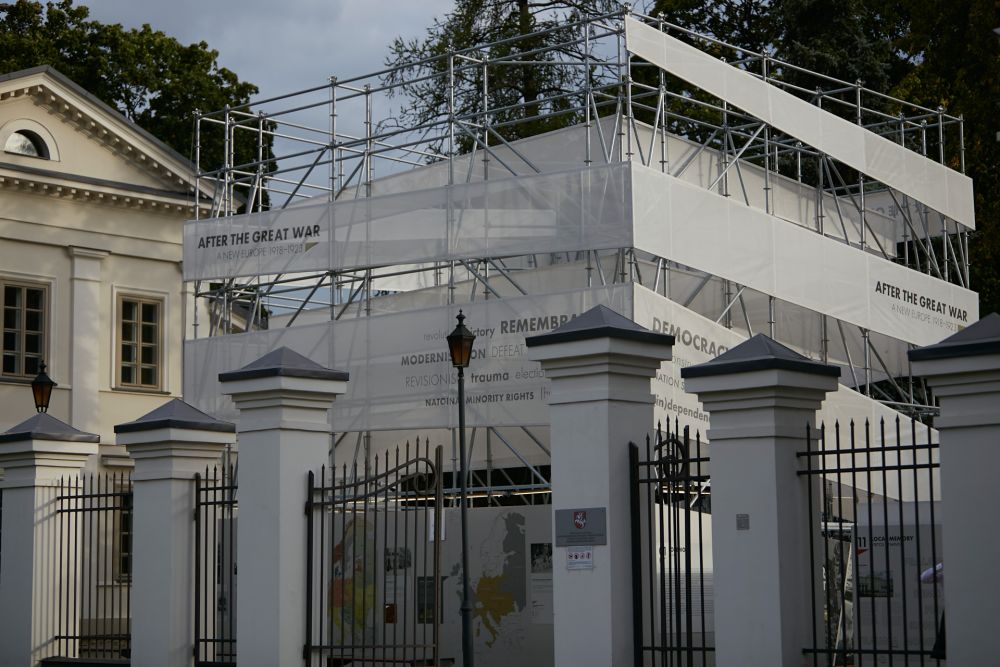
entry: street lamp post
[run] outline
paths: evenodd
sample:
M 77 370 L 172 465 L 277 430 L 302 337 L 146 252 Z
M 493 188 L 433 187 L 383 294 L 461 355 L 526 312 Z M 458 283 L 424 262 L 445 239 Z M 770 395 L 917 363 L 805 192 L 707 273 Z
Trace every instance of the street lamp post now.
M 53 387 L 57 386 L 55 382 L 49 377 L 45 371 L 46 366 L 44 362 L 40 362 L 40 371 L 31 383 L 36 412 L 43 413 L 47 412 Z
M 472 605 L 470 597 L 467 501 L 467 480 L 468 474 L 465 441 L 464 369 L 469 366 L 475 336 L 463 324 L 465 317 L 461 310 L 457 316 L 458 324 L 447 339 L 453 365 L 458 371 L 459 452 L 461 458 L 460 469 L 460 495 L 462 570 L 462 602 L 461 606 L 462 628 L 463 667 L 474 667 L 474 650 L 472 638 Z

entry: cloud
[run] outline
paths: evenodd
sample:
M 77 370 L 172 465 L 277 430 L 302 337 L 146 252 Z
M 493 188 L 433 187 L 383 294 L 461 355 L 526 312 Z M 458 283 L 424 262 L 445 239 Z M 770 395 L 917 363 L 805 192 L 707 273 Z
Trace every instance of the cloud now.
M 138 27 L 145 23 L 185 43 L 204 41 L 219 52 L 219 62 L 243 79 L 258 85 L 262 95 L 267 97 L 322 84 L 332 75 L 351 76 L 382 69 L 387 45 L 396 35 L 411 37 L 422 35 L 427 26 L 453 6 L 452 0 L 309 0 L 174 0 L 170 2 L 125 0 L 91 0 L 83 3 L 90 8 L 92 18 L 108 23 L 120 23 L 127 27 Z

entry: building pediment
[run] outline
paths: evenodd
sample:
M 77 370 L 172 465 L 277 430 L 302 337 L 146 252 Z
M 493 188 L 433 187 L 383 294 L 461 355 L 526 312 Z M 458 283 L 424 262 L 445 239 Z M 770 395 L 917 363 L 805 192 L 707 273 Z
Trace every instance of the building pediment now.
M 83 199 L 113 205 L 167 210 L 176 213 L 186 210 L 194 218 L 193 203 L 196 184 L 194 164 L 50 67 L 44 66 L 0 76 L 0 144 L 4 149 L 0 156 L 0 187 L 51 196 Z M 209 207 L 211 192 L 201 187 L 203 206 Z

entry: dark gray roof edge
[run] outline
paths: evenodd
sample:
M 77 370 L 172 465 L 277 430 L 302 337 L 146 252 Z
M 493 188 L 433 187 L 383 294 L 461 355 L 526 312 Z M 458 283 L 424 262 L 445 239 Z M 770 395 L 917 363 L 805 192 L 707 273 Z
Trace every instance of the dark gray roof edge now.
M 141 194 L 152 195 L 190 200 L 191 193 L 174 191 L 110 180 L 63 172 L 26 165 L 19 165 L 0 161 L 0 168 L 43 177 L 58 178 L 84 184 L 118 189 Z M 203 195 L 202 199 L 207 201 L 207 195 Z
M 537 335 L 526 339 L 526 347 L 536 347 L 553 344 L 587 340 L 605 337 L 644 342 L 662 345 L 673 345 L 675 340 L 672 335 L 653 332 L 627 329 L 608 326 L 561 332 L 557 331 L 550 333 Z
M 84 433 L 76 433 L 56 434 L 44 432 L 22 431 L 24 432 L 12 432 L 0 433 L 0 443 L 28 440 L 41 440 L 75 442 L 81 442 L 100 443 L 100 435 Z
M 217 421 L 210 422 L 174 419 L 160 419 L 156 420 L 132 422 L 116 425 L 114 429 L 115 434 L 141 432 L 164 428 L 190 429 L 217 432 L 235 433 L 235 425 L 229 422 Z
M 796 371 L 832 377 L 840 377 L 842 371 L 839 367 L 806 359 L 800 360 L 766 357 L 759 357 L 729 362 L 709 362 L 693 366 L 688 366 L 681 369 L 681 377 L 685 379 L 696 378 L 773 369 Z
M 258 368 L 220 373 L 218 377 L 221 383 L 268 377 L 289 377 L 313 379 L 349 381 L 349 373 L 344 371 L 316 368 L 276 367 L 269 368 Z
M 908 351 L 909 361 L 920 361 L 963 357 L 964 356 L 978 356 L 1000 353 L 1000 340 L 988 340 L 966 343 L 941 343 Z

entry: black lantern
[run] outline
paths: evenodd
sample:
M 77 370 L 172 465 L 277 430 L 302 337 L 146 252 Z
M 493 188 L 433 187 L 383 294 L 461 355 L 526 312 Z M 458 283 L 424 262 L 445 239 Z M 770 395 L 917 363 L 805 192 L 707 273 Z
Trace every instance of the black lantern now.
M 47 412 L 53 387 L 58 386 L 45 372 L 46 366 L 44 362 L 40 363 L 40 371 L 31 383 L 34 401 L 37 412 L 42 413 Z
M 447 336 L 447 340 L 453 365 L 455 368 L 465 368 L 469 366 L 472 354 L 472 349 L 476 336 L 464 326 L 465 317 L 461 310 L 457 316 L 458 323 L 452 333 Z

